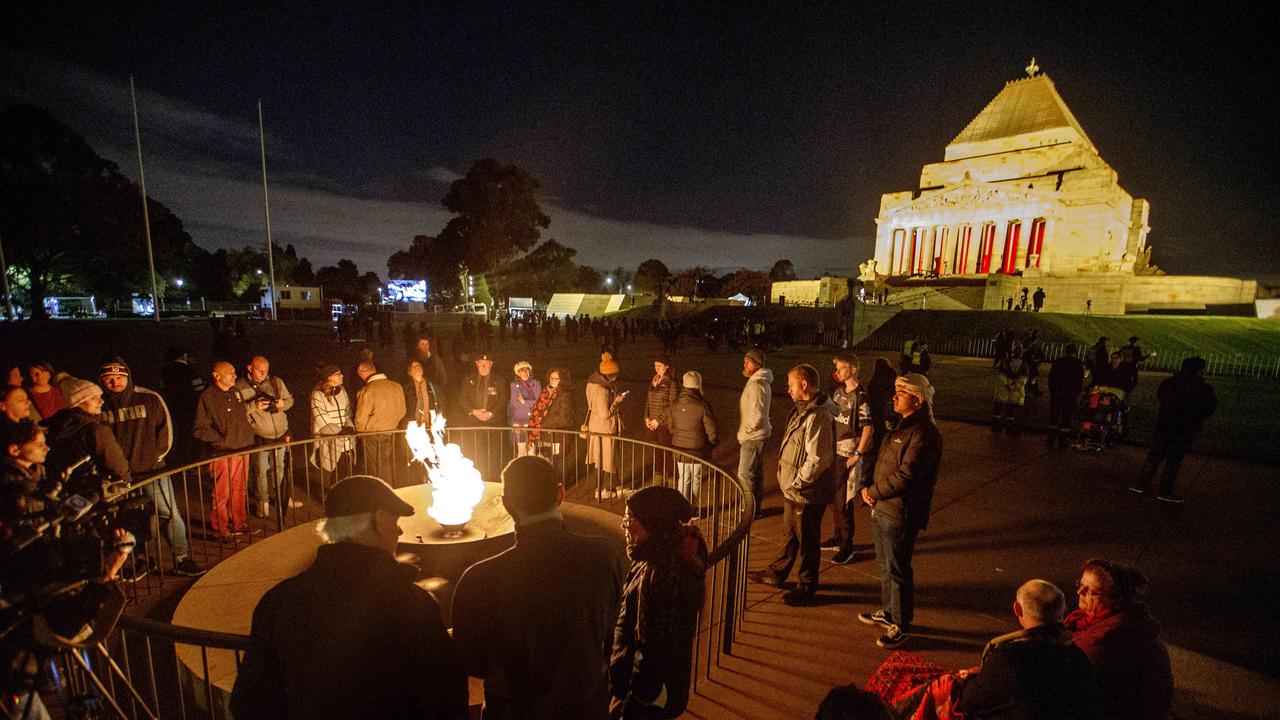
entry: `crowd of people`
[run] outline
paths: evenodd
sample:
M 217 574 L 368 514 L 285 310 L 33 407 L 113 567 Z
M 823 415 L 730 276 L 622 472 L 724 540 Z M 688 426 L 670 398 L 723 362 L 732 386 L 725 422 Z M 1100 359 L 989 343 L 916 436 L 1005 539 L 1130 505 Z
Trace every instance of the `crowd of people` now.
M 486 704 L 497 717 L 553 717 L 570 706 L 574 717 L 676 717 L 687 703 L 691 639 L 701 605 L 707 548 L 698 531 L 703 464 L 724 436 L 724 419 L 704 393 L 704 377 L 696 369 L 679 373 L 666 350 L 654 357 L 643 401 L 644 439 L 677 452 L 673 476 L 633 494 L 623 489 L 616 438 L 623 433 L 617 343 L 636 329 L 602 322 L 599 361 L 579 389 L 564 366 L 537 372 L 531 358 L 516 361 L 508 380 L 474 329 L 464 354 L 445 359 L 428 331 L 408 335 L 402 382 L 367 349 L 349 376 L 334 363 L 320 362 L 308 397 L 312 447 L 306 459 L 326 486 L 325 546 L 311 569 L 268 593 L 254 614 L 253 639 L 232 704 L 248 717 L 303 716 L 297 708 L 349 708 L 356 716 L 370 697 L 392 697 L 406 713 L 465 714 L 465 675 L 486 677 Z M 251 531 L 246 515 L 267 516 L 298 506 L 283 450 L 295 397 L 266 357 L 236 345 L 234 324 L 215 336 L 217 359 L 205 374 L 182 346 L 168 349 L 159 392 L 136 385 L 129 365 L 117 355 L 103 358 L 93 379 L 76 378 L 43 360 L 31 363 L 0 392 L 0 470 L 6 483 L 33 492 L 48 477 L 65 477 L 85 463 L 122 485 L 206 456 L 213 481 L 205 523 L 217 539 L 232 540 Z M 878 606 L 856 617 L 883 630 L 875 644 L 894 649 L 910 638 L 914 613 L 913 549 L 928 523 L 944 442 L 934 418 L 927 344 L 914 339 L 903 351 L 901 375 L 881 358 L 863 385 L 857 355 L 838 350 L 827 373 L 801 362 L 786 373 L 786 393 L 793 405 L 780 434 L 776 475 L 783 502 L 783 539 L 775 559 L 748 579 L 780 588 L 795 568 L 798 580 L 782 599 L 795 607 L 816 604 L 821 549 L 832 549 L 836 564 L 852 561 L 855 516 L 868 507 L 881 586 Z M 908 695 L 882 694 L 902 712 L 972 713 L 1004 701 L 1066 707 L 1045 678 L 1068 680 L 1081 717 L 1158 717 L 1146 711 L 1169 704 L 1168 658 L 1140 596 L 1146 581 L 1133 568 L 1091 560 L 1081 573 L 1078 610 L 1065 615 L 1063 594 L 1049 582 L 1032 579 L 1018 590 L 1014 607 L 1022 632 L 990 642 L 980 667 L 948 674 Z M 392 556 L 405 506 L 377 476 L 403 458 L 393 431 L 447 413 L 473 426 L 508 427 L 513 461 L 502 470 L 504 504 L 518 525 L 516 547 L 467 571 L 456 586 L 453 637 L 444 633 L 435 602 L 396 576 Z M 1178 464 L 1217 402 L 1203 378 L 1204 362 L 1193 357 L 1160 386 L 1156 441 L 1131 491 L 1147 492 L 1162 464 L 1158 498 L 1175 502 Z M 565 530 L 560 512 L 567 436 L 584 433 L 596 500 L 623 498 L 630 572 L 614 564 L 607 549 Z M 770 419 L 774 377 L 762 348 L 744 350 L 737 425 L 738 477 L 754 496 L 758 518 L 764 498 L 764 448 L 775 432 Z M 1104 388 L 1123 379 L 1130 392 L 1144 354 L 1136 338 L 1101 364 L 1104 337 L 1085 361 L 1073 345 L 1049 369 L 1050 439 L 1061 438 L 1087 380 Z M 1034 337 L 1006 337 L 997 341 L 995 424 L 1012 427 L 1041 361 Z M 189 532 L 168 478 L 140 486 L 155 507 L 159 533 L 179 575 L 204 573 L 190 556 Z M 389 605 L 421 626 L 375 621 Z M 140 557 L 128 580 L 157 568 L 161 557 Z M 824 707 L 866 700 L 855 693 L 834 692 Z M 299 612 L 318 598 L 331 600 L 324 612 Z M 334 622 L 368 643 L 333 635 Z M 833 535 L 822 540 L 823 518 L 831 512 Z M 571 318 L 578 333 L 596 321 Z M 316 670 L 315 657 L 324 657 L 332 669 Z M 1147 714 L 1115 711 L 1116 702 Z

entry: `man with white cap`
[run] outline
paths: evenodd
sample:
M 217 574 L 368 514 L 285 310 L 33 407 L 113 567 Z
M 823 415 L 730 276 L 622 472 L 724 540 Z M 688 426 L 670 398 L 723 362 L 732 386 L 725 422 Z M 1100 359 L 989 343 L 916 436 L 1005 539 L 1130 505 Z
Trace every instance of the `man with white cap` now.
M 932 416 L 933 389 L 926 376 L 909 372 L 896 380 L 892 408 L 902 418 L 883 440 L 878 454 L 872 482 L 862 489 L 862 498 L 871 508 L 874 547 L 881 578 L 881 609 L 857 615 L 862 623 L 884 626 L 885 632 L 876 642 L 881 647 L 896 647 L 907 639 L 913 616 L 913 576 L 911 561 L 917 534 L 927 525 L 942 452 L 942 438 Z
M 764 446 L 771 434 L 770 413 L 773 373 L 766 367 L 764 353 L 758 348 L 751 348 L 743 356 L 743 376 L 747 378 L 739 403 L 740 424 L 737 434 L 740 450 L 739 464 L 737 475 L 741 482 L 751 487 L 756 506 L 755 518 L 762 518 L 763 484 L 763 464 Z
M 334 485 L 325 498 L 326 518 L 318 529 L 324 541 L 309 569 L 267 591 L 254 610 L 249 646 L 239 668 L 229 707 L 236 718 L 465 718 L 467 714 L 467 679 L 442 622 L 439 607 L 431 595 L 413 584 L 395 558 L 401 518 L 415 513 L 385 482 L 370 476 L 352 476 Z

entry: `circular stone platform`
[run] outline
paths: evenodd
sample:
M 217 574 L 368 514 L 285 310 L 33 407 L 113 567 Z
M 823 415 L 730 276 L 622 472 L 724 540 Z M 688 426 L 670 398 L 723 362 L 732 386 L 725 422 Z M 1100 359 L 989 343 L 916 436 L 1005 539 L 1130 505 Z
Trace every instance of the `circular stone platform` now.
M 321 541 L 317 521 L 295 527 L 252 544 L 214 566 L 185 592 L 171 619 L 174 625 L 227 633 L 250 634 L 253 610 L 263 595 L 281 581 L 303 572 L 314 560 Z M 498 553 L 510 546 L 514 540 L 514 522 L 501 505 L 501 484 L 485 482 L 485 492 L 473 515 L 474 538 L 442 539 L 443 527 L 424 512 L 431 502 L 431 486 L 420 485 L 397 489 L 396 493 L 417 510 L 413 516 L 401 519 L 401 551 L 418 555 L 425 577 L 442 576 L 452 581 L 470 564 Z M 625 556 L 625 543 L 621 534 L 618 515 L 605 510 L 565 502 L 561 507 L 567 525 L 576 532 L 604 536 L 615 541 L 618 554 Z M 211 649 L 207 651 L 208 673 L 215 690 L 215 701 L 225 706 L 236 677 L 236 664 L 233 651 Z M 176 654 L 181 666 L 188 674 L 188 699 L 202 705 L 208 701 L 201 690 L 205 675 L 201 648 L 178 644 Z M 472 699 L 478 702 L 479 681 L 472 680 Z M 448 625 L 448 597 L 439 598 Z

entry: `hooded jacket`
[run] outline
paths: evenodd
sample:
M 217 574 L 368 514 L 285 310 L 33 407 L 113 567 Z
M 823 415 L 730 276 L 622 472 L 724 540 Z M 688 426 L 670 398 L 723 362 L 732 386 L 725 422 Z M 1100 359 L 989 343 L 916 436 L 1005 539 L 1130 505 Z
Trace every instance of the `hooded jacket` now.
M 711 449 L 717 444 L 718 438 L 716 419 L 712 410 L 699 389 L 682 388 L 675 402 L 665 411 L 669 417 L 667 422 L 672 435 L 672 446 L 681 450 L 685 450 L 698 457 L 705 459 L 709 458 Z
M 769 369 L 761 367 L 747 381 L 739 400 L 740 422 L 737 437 L 739 443 L 750 441 L 765 441 L 771 436 L 770 409 L 773 375 Z
M 135 476 L 149 473 L 162 467 L 166 456 L 173 445 L 172 425 L 167 405 L 160 395 L 150 390 L 135 385 L 132 373 L 120 357 L 110 359 L 123 365 L 128 371 L 126 388 L 117 394 L 104 389 L 102 419 L 108 425 L 128 460 L 130 470 Z
M 76 406 L 59 411 L 49 422 L 48 443 L 51 448 L 46 460 L 46 472 L 50 478 L 59 479 L 63 472 L 87 456 L 102 475 L 109 475 L 117 481 L 131 482 L 130 464 L 111 430 L 98 415 L 93 415 Z

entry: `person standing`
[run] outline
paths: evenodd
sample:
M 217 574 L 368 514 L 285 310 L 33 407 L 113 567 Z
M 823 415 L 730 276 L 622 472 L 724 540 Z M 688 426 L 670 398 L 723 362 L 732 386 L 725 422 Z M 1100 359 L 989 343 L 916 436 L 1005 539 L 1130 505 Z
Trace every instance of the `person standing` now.
M 1078 356 L 1078 347 L 1074 344 L 1068 344 L 1064 350 L 1064 355 L 1054 360 L 1050 367 L 1048 377 L 1049 395 L 1049 426 L 1046 438 L 1051 443 L 1055 441 L 1065 444 L 1072 429 L 1072 423 L 1079 398 L 1084 386 L 1085 366 Z
M 428 381 L 440 392 L 444 391 L 447 381 L 447 371 L 444 363 L 439 354 L 433 351 L 432 337 L 423 334 L 416 337 L 415 344 L 413 348 L 413 359 L 421 363 L 423 371 Z
M 1036 291 L 1032 294 L 1033 308 L 1034 312 L 1039 312 L 1042 310 L 1046 296 L 1045 290 L 1041 287 L 1037 287 Z
M 820 559 L 820 537 L 822 517 L 834 494 L 834 406 L 820 389 L 818 372 L 811 365 L 801 364 L 792 368 L 787 377 L 788 394 L 795 404 L 782 436 L 777 476 L 784 499 L 783 545 L 778 555 L 766 570 L 747 574 L 750 580 L 777 587 L 785 581 L 793 565 L 799 560 L 798 582 L 795 588 L 784 595 L 783 600 L 787 605 L 807 605 L 812 603 L 816 594 Z
M 416 359 L 409 361 L 406 371 L 408 379 L 402 384 L 406 406 L 406 413 L 402 421 L 403 426 L 413 421 L 430 428 L 431 422 L 431 414 L 433 410 L 438 410 L 438 402 L 436 389 L 426 376 L 422 362 Z
M 255 446 L 277 445 L 290 441 L 287 412 L 294 404 L 294 399 L 281 377 L 270 375 L 270 363 L 263 355 L 255 355 L 246 367 L 247 375 L 237 381 L 236 386 L 242 398 L 248 405 L 248 417 L 255 434 Z M 286 452 L 284 447 L 276 447 L 251 453 L 250 466 L 254 480 L 251 494 L 252 510 L 257 517 L 269 518 L 271 500 L 275 498 L 282 509 L 302 507 L 302 503 L 291 499 L 291 488 L 286 486 L 285 470 Z
M 127 457 L 133 477 L 144 477 L 160 472 L 173 445 L 173 428 L 166 404 L 159 394 L 134 384 L 130 369 L 120 357 L 111 357 L 99 367 L 99 378 L 105 390 L 103 417 Z M 194 578 L 206 572 L 190 558 L 187 527 L 175 497 L 171 478 L 167 475 L 143 485 L 143 491 L 154 506 L 160 532 L 173 554 L 174 572 Z M 138 558 L 143 567 L 150 567 L 145 560 Z
M 192 431 L 197 403 L 207 384 L 205 376 L 196 369 L 194 362 L 187 350 L 181 346 L 175 345 L 168 348 L 165 355 L 166 363 L 162 369 L 162 395 L 169 409 L 174 428 L 174 445 L 171 455 L 173 465 L 184 465 L 195 460 Z
M 514 458 L 501 473 L 503 506 L 516 522 L 516 544 L 501 554 L 468 567 L 455 586 L 452 608 L 453 638 L 468 674 L 484 679 L 484 718 L 573 718 L 605 720 L 609 702 L 606 670 L 623 573 L 619 555 L 605 539 L 579 535 L 567 530 L 559 508 L 565 497 L 560 474 L 548 461 L 535 455 Z
M 326 490 L 332 487 L 336 481 L 350 474 L 353 466 L 352 455 L 355 445 L 350 435 L 354 434 L 353 411 L 352 404 L 343 384 L 343 373 L 335 364 L 327 364 L 320 367 L 317 372 L 318 380 L 311 394 L 311 430 L 315 440 L 309 462 L 320 470 L 320 486 Z
M 249 643 L 231 692 L 230 709 L 235 718 L 347 718 L 374 717 L 461 720 L 467 717 L 467 681 L 453 645 L 440 618 L 440 608 L 430 594 L 410 582 L 394 556 L 400 534 L 399 519 L 415 512 L 383 482 L 370 476 L 354 476 L 339 482 L 325 498 L 325 518 L 319 528 L 323 541 L 310 568 L 267 591 L 254 609 Z
M 893 410 L 902 418 L 885 438 L 878 452 L 872 483 L 862 489 L 862 500 L 871 507 L 875 552 L 881 580 L 881 608 L 869 613 L 859 613 L 858 618 L 862 623 L 883 626 L 885 631 L 875 644 L 887 648 L 898 647 L 908 638 L 914 611 L 914 578 L 911 562 L 918 533 L 927 527 L 932 499 L 942 456 L 942 438 L 931 413 L 934 389 L 924 375 L 908 374 L 897 379 Z
M 391 478 L 394 472 L 394 450 L 396 438 L 388 433 L 397 429 L 407 410 L 403 390 L 398 383 L 391 380 L 370 361 L 365 361 L 358 364 L 357 371 L 363 384 L 356 397 L 353 424 L 356 433 L 368 433 L 361 441 L 361 461 L 364 474 L 382 478 Z
M 678 394 L 677 384 L 674 377 L 674 368 L 668 355 L 659 355 L 654 361 L 654 375 L 647 390 L 645 403 L 644 424 L 650 432 L 650 441 L 659 446 L 667 447 L 671 446 L 671 431 L 668 425 L 668 410 L 675 401 Z
M 693 638 L 697 631 L 697 618 L 704 601 L 708 554 L 706 543 L 697 527 L 688 522 L 697 512 L 681 494 L 669 487 L 651 486 L 639 490 L 627 500 L 622 523 L 627 542 L 627 553 L 632 563 L 626 579 L 614 631 L 612 656 L 609 663 L 610 719 L 619 720 L 679 717 L 687 707 L 693 658 Z
M 836 409 L 835 422 L 835 480 L 834 495 L 831 505 L 834 528 L 833 537 L 826 547 L 837 550 L 832 561 L 838 564 L 847 564 L 853 558 L 853 540 L 855 525 L 855 509 L 863 483 L 864 455 L 870 453 L 873 439 L 872 416 L 868 393 L 859 383 L 857 378 L 859 363 L 856 354 L 845 351 L 833 358 L 834 376 L 837 384 L 830 397 Z
M 603 352 L 596 372 L 588 378 L 585 391 L 588 408 L 585 430 L 593 435 L 589 437 L 586 463 L 596 468 L 596 485 L 595 494 L 597 502 L 623 496 L 621 481 L 616 477 L 615 466 L 618 450 L 614 437 L 622 434 L 620 406 L 627 393 L 618 391 L 616 382 L 620 372 L 619 366 L 610 353 Z
M 1168 503 L 1181 504 L 1185 499 L 1176 492 L 1177 475 L 1185 455 L 1202 428 L 1203 424 L 1217 410 L 1217 399 L 1213 389 L 1203 378 L 1206 363 L 1203 358 L 1193 357 L 1184 360 L 1178 372 L 1161 382 L 1157 390 L 1158 409 L 1153 443 L 1135 484 L 1128 489 L 1139 494 L 1148 490 L 1160 465 L 1165 465 L 1157 492 L 1157 499 Z
M 737 475 L 743 485 L 750 488 L 755 501 L 755 519 L 763 518 L 763 464 L 764 446 L 771 435 L 770 413 L 773 373 L 764 366 L 765 354 L 757 348 L 751 348 L 744 354 L 742 375 L 747 379 L 739 400 L 739 414 L 740 420 L 737 436 L 739 447 L 739 463 Z
M 672 446 L 676 449 L 701 460 L 709 460 L 713 449 L 718 440 L 717 422 L 713 411 L 703 395 L 701 374 L 695 371 L 689 371 L 683 374 L 682 388 L 675 402 L 668 409 L 668 423 Z M 677 464 L 679 491 L 694 507 L 698 508 L 701 485 L 702 463 L 690 458 L 679 458 Z
M 196 439 L 204 443 L 207 455 L 217 456 L 208 464 L 214 480 L 211 502 L 210 526 L 217 537 L 223 541 L 230 540 L 233 536 L 249 532 L 247 524 L 247 449 L 252 446 L 255 436 L 248 419 L 248 407 L 235 388 L 236 374 L 234 367 L 228 361 L 218 361 L 212 369 L 213 384 L 202 393 L 197 404 L 193 433 Z
M 533 377 L 533 369 L 531 363 L 522 360 L 516 363 L 513 369 L 516 377 L 511 381 L 509 389 L 508 414 L 510 425 L 517 427 L 528 427 L 534 407 L 542 393 L 542 386 L 539 380 Z M 529 454 L 528 432 L 513 431 L 512 438 L 517 456 Z
M 460 410 L 465 414 L 464 423 L 470 426 L 480 426 L 499 427 L 505 425 L 508 387 L 503 378 L 492 373 L 493 361 L 488 353 L 479 353 L 474 360 L 475 372 L 469 375 L 461 382 L 457 399 Z
M 576 404 L 572 391 L 572 384 L 567 372 L 558 368 L 551 368 L 541 394 L 531 413 L 529 440 L 539 454 L 555 464 L 563 475 L 565 468 L 564 461 L 561 456 L 561 450 L 566 437 L 564 433 L 554 432 L 543 434 L 540 430 L 562 431 L 574 429 L 577 422 Z
M 1025 403 L 1025 392 L 1028 379 L 1028 370 L 1021 353 L 1014 351 L 998 366 L 995 374 L 992 430 L 999 430 L 1003 427 L 1009 434 L 1018 434 L 1018 413 Z

